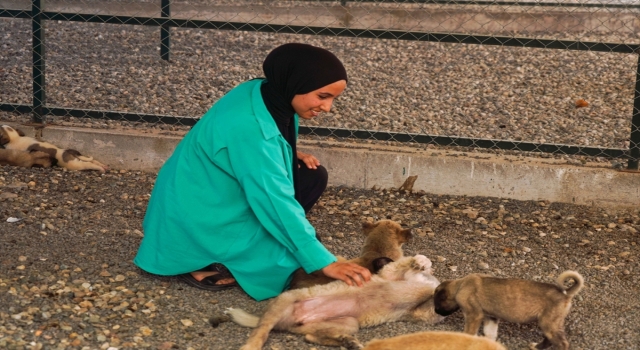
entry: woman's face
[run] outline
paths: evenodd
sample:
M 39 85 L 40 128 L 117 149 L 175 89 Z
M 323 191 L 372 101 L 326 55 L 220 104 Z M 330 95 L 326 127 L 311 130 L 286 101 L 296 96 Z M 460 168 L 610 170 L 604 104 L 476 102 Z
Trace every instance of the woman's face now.
M 296 113 L 303 119 L 311 119 L 317 116 L 321 112 L 329 112 L 331 108 L 334 99 L 342 93 L 346 87 L 346 80 L 340 80 L 311 92 L 304 94 L 295 95 L 291 103 Z

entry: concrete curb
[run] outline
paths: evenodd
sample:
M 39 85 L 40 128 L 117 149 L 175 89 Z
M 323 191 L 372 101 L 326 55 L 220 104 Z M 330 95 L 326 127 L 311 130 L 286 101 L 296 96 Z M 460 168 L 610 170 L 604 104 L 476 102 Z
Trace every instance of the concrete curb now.
M 640 207 L 640 172 L 626 172 L 600 166 L 575 166 L 553 159 L 529 158 L 481 153 L 469 153 L 405 147 L 395 147 L 343 142 L 300 140 L 299 149 L 314 154 L 328 170 L 330 175 L 330 185 L 337 186 L 342 185 L 358 188 L 399 188 L 409 176 L 418 175 L 412 190 L 444 195 L 486 196 L 522 200 L 537 200 L 611 207 Z M 43 131 L 43 138 L 59 147 L 72 148 L 91 156 L 115 169 L 138 170 L 156 172 L 170 155 L 182 137 L 127 131 L 117 131 L 51 126 L 47 126 Z M 31 127 L 12 125 L 21 129 L 29 136 L 33 136 L 35 130 Z

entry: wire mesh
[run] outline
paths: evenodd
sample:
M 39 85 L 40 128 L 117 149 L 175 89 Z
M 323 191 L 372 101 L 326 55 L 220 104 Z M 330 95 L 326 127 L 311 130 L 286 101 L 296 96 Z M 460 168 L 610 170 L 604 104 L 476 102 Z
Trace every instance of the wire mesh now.
M 637 169 L 640 149 L 640 112 L 638 60 L 640 4 L 632 0 L 494 1 L 455 0 L 369 1 L 91 0 L 0 0 L 0 119 L 52 124 L 69 124 L 105 128 L 124 127 L 186 131 L 225 93 L 244 80 L 262 76 L 261 62 L 271 49 L 286 42 L 303 42 L 331 49 L 346 65 L 350 77 L 348 89 L 336 101 L 331 113 L 301 124 L 302 137 L 395 142 L 537 153 L 559 157 L 578 156 L 595 157 L 616 166 Z M 569 158 L 580 164 L 580 158 Z

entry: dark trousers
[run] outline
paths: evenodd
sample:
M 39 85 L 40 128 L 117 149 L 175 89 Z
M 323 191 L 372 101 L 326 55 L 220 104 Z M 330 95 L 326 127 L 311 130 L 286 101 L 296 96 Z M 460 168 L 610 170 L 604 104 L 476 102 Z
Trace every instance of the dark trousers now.
M 299 169 L 299 188 L 300 192 L 299 197 L 299 202 L 305 210 L 305 213 L 308 213 L 318 200 L 327 187 L 328 175 L 326 168 L 321 165 L 316 168 L 318 169 L 309 169 L 302 161 L 297 161 L 300 165 Z

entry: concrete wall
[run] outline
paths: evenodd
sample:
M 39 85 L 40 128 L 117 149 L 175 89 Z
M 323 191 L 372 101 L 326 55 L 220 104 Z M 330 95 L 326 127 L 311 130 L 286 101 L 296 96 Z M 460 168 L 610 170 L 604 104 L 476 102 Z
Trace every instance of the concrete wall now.
M 634 207 L 640 206 L 640 173 L 620 171 L 600 166 L 575 166 L 551 159 L 519 157 L 478 153 L 470 153 L 403 147 L 375 146 L 363 143 L 300 141 L 299 149 L 314 154 L 329 171 L 331 186 L 344 185 L 357 188 L 399 188 L 410 175 L 418 175 L 413 191 L 421 190 L 435 194 L 497 197 L 524 200 L 537 200 L 603 206 Z M 133 132 L 118 132 L 75 128 L 49 126 L 43 130 L 43 138 L 59 147 L 72 148 L 91 156 L 115 169 L 126 169 L 156 172 L 171 153 L 182 137 Z M 13 124 L 30 135 L 34 135 L 34 129 Z
M 589 32 L 634 34 L 640 31 L 640 18 L 638 10 L 629 10 L 576 7 L 488 6 L 425 4 L 420 5 L 378 4 L 349 2 L 345 7 L 329 3 L 301 4 L 266 1 L 262 4 L 218 5 L 183 3 L 176 3 L 171 6 L 172 17 L 176 19 L 206 20 L 210 21 L 263 23 L 267 24 L 324 27 L 342 27 L 362 29 L 381 29 L 426 32 L 460 33 L 486 35 L 503 35 L 507 33 L 531 34 L 558 33 L 582 33 Z M 130 16 L 159 17 L 160 12 L 159 2 L 133 2 L 129 3 L 97 2 L 86 3 L 80 0 L 65 0 L 61 1 L 45 1 L 45 11 L 91 14 L 104 14 Z M 28 10 L 30 6 L 28 1 L 10 0 L 0 0 L 0 8 Z

